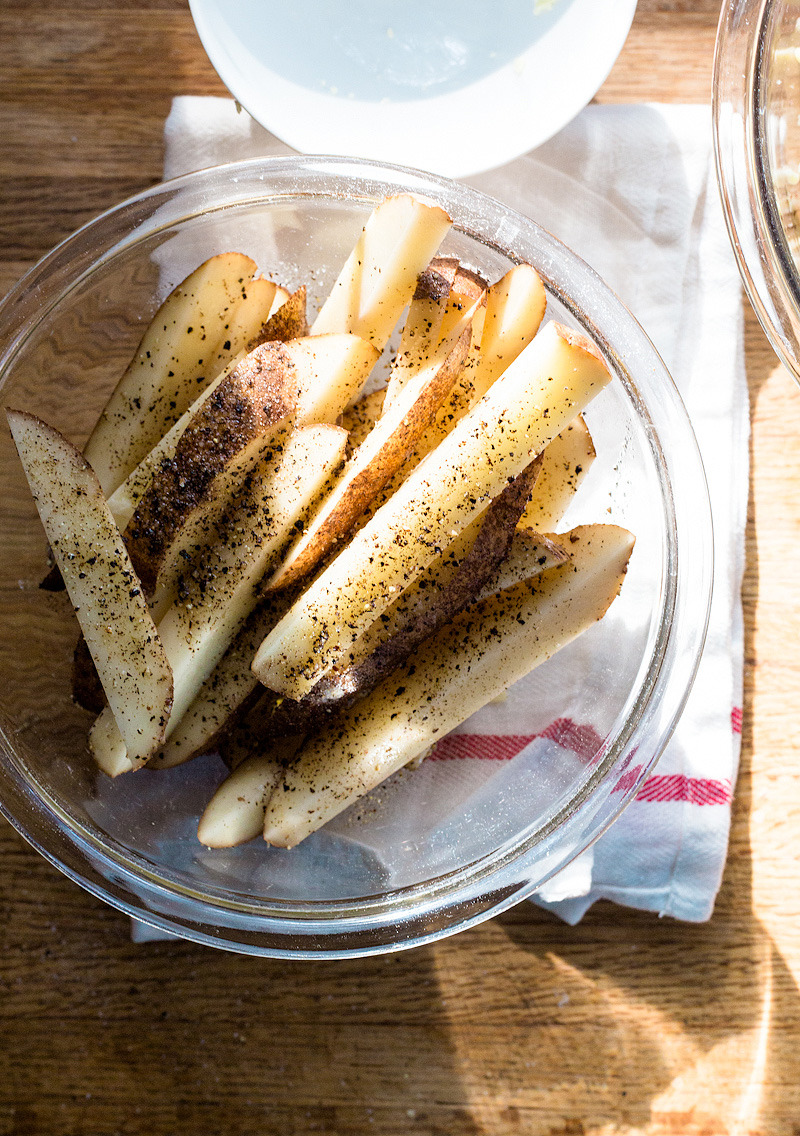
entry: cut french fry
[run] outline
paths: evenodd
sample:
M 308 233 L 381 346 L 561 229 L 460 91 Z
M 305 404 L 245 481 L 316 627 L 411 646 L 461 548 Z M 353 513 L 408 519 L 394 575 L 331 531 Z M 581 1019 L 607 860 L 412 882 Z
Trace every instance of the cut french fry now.
M 302 698 L 327 671 L 342 660 L 365 629 L 425 570 L 447 541 L 461 533 L 486 506 L 610 380 L 610 374 L 593 345 L 581 335 L 552 322 L 544 328 L 468 414 L 310 586 L 261 645 L 253 664 L 254 672 L 268 688 L 293 698 Z
M 260 604 L 243 626 L 213 670 L 205 680 L 175 729 L 149 762 L 149 767 L 159 769 L 172 768 L 213 749 L 221 738 L 263 689 L 249 668 L 258 646 L 289 605 L 282 596 Z
M 366 699 L 341 717 L 330 731 L 305 743 L 273 792 L 266 811 L 264 839 L 282 848 L 295 846 L 537 666 L 603 616 L 620 589 L 633 544 L 631 534 L 614 526 L 588 526 L 574 531 L 571 562 L 473 606 L 416 652 L 412 663 L 389 678 Z
M 278 590 L 293 586 L 306 577 L 314 568 L 352 529 L 360 515 L 401 465 L 410 449 L 432 419 L 463 365 L 469 348 L 469 332 L 467 328 L 455 342 L 448 340 L 426 366 L 406 385 L 390 411 L 383 414 L 349 462 L 329 495 L 321 504 L 307 529 L 268 584 L 271 589 Z
M 121 530 L 125 529 L 141 499 L 148 489 L 160 465 L 173 458 L 182 435 L 221 385 L 225 383 L 243 360 L 246 346 L 248 353 L 263 343 L 285 342 L 306 328 L 305 311 L 305 289 L 298 289 L 285 304 L 273 311 L 253 340 L 246 342 L 244 326 L 236 341 L 237 350 L 228 365 L 223 367 L 166 433 L 142 459 L 110 497 L 109 504 Z M 249 303 L 252 293 L 252 289 L 245 302 Z M 254 284 L 267 283 L 255 280 Z
M 172 672 L 124 544 L 106 502 L 96 475 L 82 454 L 53 429 L 31 414 L 8 410 L 8 420 L 39 514 L 108 701 L 111 719 L 123 740 L 133 765 L 145 761 L 163 740 L 173 697 Z
M 363 649 L 363 641 L 377 625 L 388 630 L 356 663 L 349 655 L 349 665 L 334 668 L 300 701 L 278 697 L 265 727 L 271 735 L 313 731 L 324 725 L 326 716 L 362 698 L 403 663 L 416 648 L 470 604 L 495 573 L 512 543 L 516 525 L 523 511 L 542 461 L 536 459 L 515 478 L 482 515 L 478 529 L 470 546 L 464 549 L 449 572 L 442 563 L 440 577 L 446 577 L 446 582 L 436 586 L 430 568 L 408 590 L 417 590 L 417 603 L 404 619 L 398 619 L 398 605 L 393 605 L 367 632 L 356 646 Z
M 443 325 L 446 316 L 458 310 L 457 281 L 460 270 L 459 261 L 451 258 L 436 258 L 418 278 L 416 288 L 403 329 L 400 343 L 385 394 L 384 412 L 389 409 L 406 383 L 427 361 L 449 332 Z M 480 298 L 474 294 L 472 277 L 466 278 L 467 288 L 472 290 L 471 301 Z
M 111 396 L 83 450 L 96 473 L 106 497 L 114 491 L 184 411 L 205 383 L 210 382 L 225 364 L 223 346 L 235 308 L 241 302 L 256 271 L 255 262 L 240 253 L 224 253 L 207 260 L 168 296 L 151 322 L 134 357 Z
M 386 199 L 374 209 L 330 293 L 312 326 L 312 334 L 348 331 L 372 342 L 379 350 L 383 350 L 402 312 L 412 297 L 418 275 L 427 266 L 451 225 L 451 220 L 441 208 L 408 195 L 400 195 Z
M 401 640 L 408 629 L 413 632 L 420 620 L 428 620 L 431 633 L 448 621 L 449 612 L 444 608 L 449 587 L 457 574 L 460 557 L 452 564 L 447 555 L 439 561 L 440 572 L 427 577 L 430 587 L 417 592 L 414 585 L 371 626 L 354 647 L 345 669 L 335 668 L 319 681 L 303 699 L 296 701 L 267 692 L 255 708 L 248 712 L 250 753 L 261 748 L 254 738 L 269 739 L 302 731 L 307 733 L 328 727 L 332 714 L 338 714 L 369 694 L 379 682 L 403 662 L 414 645 L 407 636 L 404 647 Z M 567 562 L 569 555 L 564 546 L 548 536 L 526 529 L 513 533 L 510 551 L 499 567 L 471 597 L 471 602 L 486 598 Z M 423 576 L 416 584 L 427 582 Z
M 520 263 L 489 288 L 482 333 L 480 355 L 475 367 L 471 368 L 469 377 L 475 391 L 475 397 L 480 398 L 535 337 L 544 317 L 546 308 L 546 293 L 540 277 L 530 265 Z
M 124 533 L 131 558 L 149 595 L 153 593 L 166 556 L 181 544 L 180 552 L 196 545 L 197 535 L 212 524 L 255 462 L 288 432 L 297 406 L 297 386 L 293 367 L 284 344 L 272 343 L 261 346 L 245 357 L 200 409 L 180 438 L 173 459 L 161 463 Z
M 541 531 L 553 531 L 560 522 L 568 506 L 595 459 L 595 451 L 592 439 L 583 417 L 579 415 L 550 443 L 544 452 L 542 469 L 530 501 L 520 522 L 520 527 L 529 527 Z
M 546 308 L 546 294 L 538 274 L 529 265 L 521 264 L 512 269 L 488 290 L 485 306 L 478 309 L 480 324 L 477 354 L 472 346 L 465 366 L 434 420 L 403 465 L 368 509 L 363 519 L 367 520 L 398 488 L 427 455 L 432 452 L 530 342 L 540 326 Z
M 165 737 L 169 736 L 242 625 L 256 606 L 261 578 L 289 540 L 295 525 L 320 493 L 343 457 L 346 438 L 343 429 L 323 424 L 294 431 L 279 452 L 265 459 L 254 469 L 243 492 L 238 508 L 220 540 L 207 549 L 197 567 L 182 580 L 182 598 L 170 607 L 159 624 L 159 635 L 172 670 L 174 685 L 173 706 Z M 91 743 L 97 764 L 112 775 L 125 771 L 126 753 L 104 710 L 92 728 Z
M 298 749 L 302 739 L 283 738 L 274 740 L 267 752 L 254 755 L 245 761 L 220 785 L 203 813 L 198 828 L 198 840 L 207 847 L 218 848 L 233 847 L 251 840 L 262 832 L 267 801 L 282 775 L 286 763 Z

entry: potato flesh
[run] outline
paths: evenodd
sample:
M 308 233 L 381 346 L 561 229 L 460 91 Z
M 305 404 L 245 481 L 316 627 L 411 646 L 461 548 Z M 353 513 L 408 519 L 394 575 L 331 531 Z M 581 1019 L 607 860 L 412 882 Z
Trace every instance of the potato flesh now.
M 250 281 L 246 296 L 233 311 L 226 333 L 226 338 L 210 370 L 215 377 L 204 388 L 180 417 L 141 460 L 109 498 L 109 504 L 120 528 L 124 530 L 162 461 L 173 457 L 181 436 L 202 406 L 248 352 L 265 340 L 265 334 L 276 340 L 301 333 L 306 326 L 304 288 L 291 296 L 282 288 L 263 278 Z
M 292 847 L 311 834 L 552 655 L 603 616 L 618 593 L 633 545 L 631 534 L 614 526 L 589 526 L 575 531 L 570 562 L 471 607 L 416 652 L 411 663 L 391 676 L 366 699 L 341 717 L 334 728 L 306 743 L 272 794 L 265 817 L 264 837 L 272 845 Z
M 557 526 L 595 459 L 595 451 L 591 436 L 583 417 L 579 415 L 552 441 L 544 452 L 542 469 L 530 501 L 520 522 L 520 527 L 531 527 L 541 532 L 554 530 Z
M 8 420 L 44 527 L 108 701 L 111 719 L 124 742 L 133 764 L 144 762 L 163 740 L 172 701 L 173 687 L 170 666 L 126 549 L 103 496 L 98 479 L 85 458 L 57 432 L 30 414 L 8 411 Z
M 263 830 L 266 805 L 272 791 L 282 776 L 285 763 L 298 750 L 301 739 L 275 739 L 268 752 L 256 754 L 244 761 L 218 788 L 202 815 L 197 832 L 198 840 L 207 847 L 224 848 L 239 845 L 259 835 Z
M 408 195 L 400 195 L 386 199 L 374 209 L 330 293 L 312 326 L 312 334 L 345 331 L 353 332 L 383 350 L 402 312 L 412 297 L 418 276 L 428 264 L 451 225 L 451 220 L 442 209 Z
M 441 258 L 432 262 L 418 278 L 416 288 L 402 332 L 401 340 L 386 388 L 384 410 L 388 410 L 409 378 L 420 369 L 446 335 L 442 328 L 446 313 L 452 312 L 457 301 L 453 295 L 454 285 L 460 266 L 458 260 Z
M 254 672 L 269 689 L 299 699 L 333 666 L 342 661 L 364 630 L 425 570 L 447 541 L 465 529 L 486 506 L 608 382 L 611 376 L 590 342 L 556 323 L 549 323 L 490 388 L 486 395 L 413 473 L 300 598 L 262 644 L 253 663 Z
M 528 265 L 518 265 L 488 289 L 485 306 L 478 309 L 473 325 L 479 349 L 475 352 L 473 343 L 465 367 L 430 427 L 392 480 L 375 500 L 365 516 L 366 521 L 390 497 L 423 459 L 434 450 L 502 373 L 531 341 L 541 325 L 546 305 L 546 296 L 539 275 Z
M 324 499 L 305 532 L 269 582 L 270 589 L 284 589 L 303 579 L 352 528 L 367 506 L 401 465 L 411 447 L 430 422 L 455 380 L 465 360 L 469 344 L 469 331 L 467 327 L 455 342 L 449 338 L 436 354 L 406 386 L 390 411 L 382 415 L 347 465 L 329 495 Z
M 530 265 L 522 264 L 514 267 L 488 290 L 485 316 L 482 329 L 480 358 L 469 376 L 475 390 L 476 397 L 480 398 L 535 337 L 544 317 L 546 308 L 546 293 L 539 275 Z
M 160 622 L 158 632 L 172 670 L 174 685 L 172 714 L 163 737 L 168 738 L 236 634 L 258 602 L 258 586 L 269 565 L 285 546 L 292 530 L 343 458 L 346 438 L 344 430 L 327 424 L 293 431 L 281 453 L 255 470 L 233 525 L 223 540 L 209 547 L 196 571 L 186 575 L 186 594 L 171 607 Z M 125 772 L 126 755 L 121 741 L 102 721 L 105 710 L 92 729 L 94 758 L 107 773 Z
M 225 253 L 207 260 L 168 296 L 152 320 L 133 359 L 109 399 L 83 451 L 96 473 L 106 498 L 112 494 L 191 403 L 201 386 L 213 379 L 226 364 L 224 345 L 227 335 L 227 327 L 257 268 L 250 258 L 238 253 Z

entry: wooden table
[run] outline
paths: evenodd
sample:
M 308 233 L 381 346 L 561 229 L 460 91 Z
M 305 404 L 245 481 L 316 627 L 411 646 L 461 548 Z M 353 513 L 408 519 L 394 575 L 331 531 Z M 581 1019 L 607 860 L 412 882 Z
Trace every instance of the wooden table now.
M 127 920 L 55 872 L 6 825 L 0 826 L 0 1136 L 72 1136 L 344 1133 L 570 1136 L 747 1136 L 800 1134 L 800 932 L 797 851 L 800 829 L 800 730 L 800 392 L 777 363 L 748 308 L 747 363 L 753 413 L 752 474 L 745 588 L 746 656 L 743 752 L 728 867 L 714 918 L 696 927 L 600 904 L 573 930 L 529 905 L 434 947 L 365 962 L 294 964 L 245 958 L 179 943 L 132 946 Z M 23 270 L 78 224 L 160 178 L 163 125 L 173 94 L 224 94 L 196 36 L 185 0 L 1 0 L 0 5 L 0 288 L 9 287 Z M 599 97 L 601 101 L 708 100 L 718 0 L 642 0 L 628 43 Z

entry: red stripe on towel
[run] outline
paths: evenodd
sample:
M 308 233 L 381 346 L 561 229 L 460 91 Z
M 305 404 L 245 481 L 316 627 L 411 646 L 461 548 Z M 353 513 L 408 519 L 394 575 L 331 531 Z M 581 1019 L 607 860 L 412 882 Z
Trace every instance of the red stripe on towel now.
M 697 805 L 726 805 L 731 803 L 732 797 L 731 783 L 727 779 L 721 780 L 693 778 L 682 775 L 661 775 L 655 774 L 648 778 L 637 794 L 636 800 L 648 802 L 686 802 Z
M 493 735 L 463 734 L 449 735 L 440 741 L 430 756 L 429 760 L 444 760 L 471 759 L 501 761 L 511 760 L 538 737 L 544 737 L 571 751 L 584 760 L 591 761 L 601 751 L 602 739 L 591 726 L 580 726 L 570 719 L 562 718 L 555 721 L 540 734 L 522 735 Z M 729 805 L 732 799 L 731 781 L 688 777 L 682 774 L 668 775 L 653 774 L 640 788 L 636 796 L 636 801 L 653 803 L 682 802 L 698 805 Z M 641 773 L 641 764 L 624 771 L 614 788 L 614 792 L 626 792 L 633 788 Z

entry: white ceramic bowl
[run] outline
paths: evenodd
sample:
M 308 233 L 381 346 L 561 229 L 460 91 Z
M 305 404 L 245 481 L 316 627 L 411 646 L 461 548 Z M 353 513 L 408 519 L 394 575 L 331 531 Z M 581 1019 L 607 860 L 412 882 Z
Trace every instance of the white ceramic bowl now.
M 605 80 L 624 43 L 634 15 L 637 0 L 505 0 L 494 6 L 482 0 L 407 0 L 402 4 L 388 4 L 383 0 L 351 0 L 346 4 L 309 0 L 288 4 L 265 3 L 261 0 L 189 0 L 196 27 L 211 62 L 230 91 L 258 122 L 299 152 L 347 155 L 398 163 L 461 178 L 502 164 L 543 143 L 571 120 L 588 103 Z

